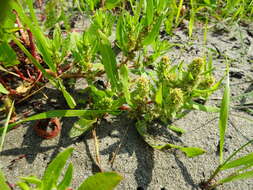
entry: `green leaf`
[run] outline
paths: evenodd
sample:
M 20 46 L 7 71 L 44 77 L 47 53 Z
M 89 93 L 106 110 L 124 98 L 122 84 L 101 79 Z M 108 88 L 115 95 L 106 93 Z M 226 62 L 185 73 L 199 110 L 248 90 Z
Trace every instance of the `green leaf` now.
M 31 31 L 36 41 L 36 46 L 37 44 L 38 49 L 42 55 L 43 59 L 50 69 L 51 70 L 54 72 L 56 72 L 56 64 L 53 62 L 52 57 L 51 45 L 49 39 L 47 39 L 40 28 L 40 26 L 36 23 L 38 22 L 32 22 L 32 21 L 25 13 L 22 6 L 19 1 L 17 2 L 13 2 L 12 5 L 13 7 L 17 12 L 23 24 L 27 25 L 28 27 Z
M 177 13 L 175 21 L 176 25 L 178 25 L 178 23 L 181 11 L 183 5 L 183 1 L 185 0 L 180 0 L 179 5 L 177 9 Z
M 9 186 L 7 185 L 5 177 L 2 171 L 1 170 L 0 168 L 0 189 L 3 190 L 11 190 Z
M 23 182 L 18 182 L 17 185 L 20 189 L 21 187 L 21 190 L 30 190 L 31 189 L 27 183 Z
M 188 157 L 194 157 L 202 154 L 205 153 L 205 150 L 202 149 L 197 147 L 184 147 L 172 144 L 160 142 L 157 142 L 152 136 L 147 133 L 147 125 L 146 123 L 142 121 L 138 121 L 136 125 L 137 130 L 138 132 L 143 138 L 146 143 L 153 148 L 160 150 L 169 149 L 173 148 L 178 149 L 185 153 Z
M 78 189 L 79 190 L 113 190 L 119 183 L 122 179 L 122 177 L 118 174 L 115 172 L 104 172 L 102 173 L 98 173 L 94 175 L 87 178 L 81 185 Z
M 251 153 L 247 155 L 237 159 L 229 162 L 222 166 L 221 169 L 222 170 L 224 170 L 240 166 L 247 165 L 253 163 L 253 153 Z
M 101 43 L 100 46 L 100 52 L 102 56 L 102 62 L 105 68 L 105 71 L 110 82 L 112 86 L 112 89 L 116 90 L 118 87 L 118 80 L 119 78 L 117 68 L 117 64 L 116 60 L 115 55 L 110 45 L 103 43 Z
M 16 54 L 15 52 L 6 41 L 0 43 L 0 53 L 1 51 L 0 58 L 0 62 L 3 62 L 3 64 L 6 68 L 7 67 L 13 66 L 19 64 L 19 60 L 18 62 Z
M 193 32 L 194 24 L 195 14 L 195 10 L 192 9 L 190 12 L 190 17 L 189 26 L 188 31 L 189 29 L 189 37 L 191 37 Z
M 57 190 L 66 190 L 70 185 L 72 180 L 73 172 L 73 165 L 74 164 L 70 163 L 64 176 L 62 180 L 58 186 L 57 185 Z
M 229 78 L 229 74 L 227 77 L 227 80 L 225 88 L 221 105 L 220 114 L 219 124 L 220 138 L 220 163 L 224 162 L 223 161 L 223 150 L 225 139 L 225 134 L 227 126 L 229 113 L 230 94 Z
M 162 91 L 163 90 L 162 85 L 160 85 L 156 93 L 155 100 L 156 103 L 160 105 L 161 105 L 163 100 Z
M 9 91 L 7 90 L 6 89 L 0 82 L 0 93 L 7 94 L 9 94 Z
M 171 130 L 181 135 L 182 134 L 186 133 L 186 130 L 183 129 L 173 125 L 168 125 L 167 127 Z
M 68 148 L 66 149 L 57 155 L 55 159 L 50 163 L 46 169 L 42 178 L 43 186 L 43 190 L 47 190 L 51 189 L 57 184 L 58 180 L 59 176 L 60 178 L 61 171 L 65 165 L 65 164 L 67 160 L 73 152 L 74 148 Z
M 164 149 L 168 149 L 175 148 L 180 150 L 186 154 L 188 158 L 189 157 L 190 158 L 198 156 L 204 154 L 206 151 L 200 148 L 196 147 L 184 147 L 172 144 L 164 144 L 162 145 L 153 145 L 152 147 L 160 150 Z
M 125 52 L 127 52 L 127 43 L 125 39 L 125 31 L 123 19 L 123 16 L 120 16 L 117 23 L 116 32 L 116 37 L 118 44 L 119 47 Z
M 54 111 L 50 111 L 37 114 L 24 119 L 14 123 L 8 125 L 8 130 L 19 124 L 29 121 L 44 119 L 58 117 L 80 117 L 84 116 L 89 117 L 87 116 L 95 117 L 100 114 L 108 113 L 111 114 L 116 115 L 120 113 L 121 113 L 121 111 L 103 110 L 52 110 Z M 3 129 L 4 128 L 0 127 L 0 135 L 4 134 L 3 133 Z
M 248 171 L 243 173 L 235 174 L 233 174 L 217 182 L 217 184 L 221 184 L 229 182 L 236 180 L 246 179 L 248 178 L 252 178 L 253 176 L 253 170 L 250 170 L 252 171 Z
M 46 71 L 41 65 L 30 53 L 25 47 L 23 44 L 21 44 L 19 40 L 13 35 L 12 34 L 12 39 L 33 63 L 36 67 L 40 69 L 40 70 L 43 74 L 52 84 L 58 88 L 60 88 L 70 108 L 74 108 L 76 105 L 75 101 L 72 96 L 68 93 L 60 80 L 61 79 L 56 79 L 54 78 L 46 72 Z
M 68 106 L 72 109 L 76 106 L 76 103 L 74 99 L 67 91 L 63 85 L 61 81 L 57 81 L 59 82 L 59 85 L 64 97 L 67 102 Z
M 106 0 L 105 5 L 106 8 L 108 9 L 112 9 L 116 7 L 121 1 L 122 0 Z
M 131 106 L 132 105 L 131 98 L 129 90 L 129 73 L 128 68 L 126 64 L 123 64 L 120 68 L 120 74 L 121 80 L 120 80 L 122 84 L 123 91 L 127 104 Z
M 196 147 L 181 147 L 183 148 L 178 148 L 183 152 L 187 155 L 187 156 L 191 158 L 197 156 L 204 154 L 206 151 L 200 148 Z
M 35 176 L 31 176 L 29 177 L 20 177 L 20 179 L 21 179 L 27 183 L 34 184 L 39 188 L 41 187 L 42 181 L 36 177 Z
M 96 118 L 92 120 L 88 120 L 88 119 L 81 117 L 83 118 L 81 118 L 76 122 L 74 124 L 70 131 L 70 136 L 71 138 L 76 137 L 81 135 L 87 131 L 92 129 L 93 128 L 93 124 L 97 122 L 97 119 Z
M 160 27 L 162 23 L 164 16 L 165 15 L 161 16 L 160 16 L 158 20 L 154 26 L 153 27 L 150 33 L 148 33 L 148 34 L 144 39 L 142 44 L 144 45 L 148 45 L 150 44 L 155 40 L 159 33 Z
M 188 101 L 190 102 L 186 104 L 186 107 L 189 109 L 193 109 L 202 111 L 207 112 L 213 112 L 217 113 L 215 112 L 220 112 L 220 109 L 217 107 L 208 106 L 200 104 L 197 103 L 193 101 Z
M 147 25 L 151 25 L 151 24 L 153 21 L 154 13 L 154 9 L 153 0 L 146 0 L 146 11 Z

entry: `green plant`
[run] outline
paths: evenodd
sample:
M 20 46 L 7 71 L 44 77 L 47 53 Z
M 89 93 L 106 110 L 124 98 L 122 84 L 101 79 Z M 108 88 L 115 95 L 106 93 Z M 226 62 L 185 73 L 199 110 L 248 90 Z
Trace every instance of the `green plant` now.
M 119 113 L 119 109 L 128 112 L 130 117 L 136 121 L 137 130 L 147 143 L 154 148 L 162 149 L 169 148 L 178 148 L 183 151 L 189 156 L 194 156 L 203 153 L 203 149 L 154 142 L 148 134 L 146 129 L 157 119 L 167 126 L 173 120 L 184 116 L 186 110 L 197 109 L 204 111 L 216 112 L 220 109 L 210 107 L 196 103 L 196 99 L 207 100 L 208 96 L 219 87 L 222 79 L 216 83 L 212 75 L 213 68 L 212 63 L 200 58 L 194 59 L 186 68 L 184 62 L 177 64 L 171 62 L 168 57 L 164 56 L 171 47 L 176 45 L 160 39 L 159 32 L 163 26 L 163 22 L 170 10 L 166 6 L 170 3 L 164 0 L 151 1 L 153 0 L 129 1 L 129 9 L 122 9 L 126 4 L 116 3 L 112 6 L 106 6 L 102 9 L 91 8 L 93 12 L 90 16 L 91 26 L 81 34 L 73 33 L 62 39 L 60 27 L 56 25 L 53 34 L 53 39 L 46 38 L 38 24 L 32 5 L 32 0 L 26 0 L 30 16 L 26 15 L 20 3 L 14 3 L 13 7 L 26 27 L 30 29 L 35 38 L 38 51 L 51 72 L 55 73 L 57 77 L 52 77 L 39 62 L 14 35 L 10 35 L 14 41 L 47 78 L 53 84 L 61 90 L 70 107 L 74 108 L 76 104 L 63 85 L 61 77 L 68 75 L 70 78 L 77 77 L 85 78 L 89 86 L 83 92 L 89 94 L 89 100 L 75 100 L 79 102 L 85 102 L 91 110 L 56 110 L 33 116 L 10 125 L 9 128 L 24 121 L 54 117 L 62 117 L 79 116 L 80 118 L 74 125 L 70 133 L 71 137 L 75 137 L 93 128 L 103 116 L 109 113 Z M 60 66 L 69 52 L 73 59 L 71 71 L 62 75 L 57 75 Z M 95 85 L 95 81 L 101 77 L 105 78 L 106 84 L 101 89 Z M 116 31 L 113 31 L 113 24 L 116 24 Z M 113 12 L 118 6 L 119 12 Z M 116 36 L 111 35 L 116 32 Z
M 73 167 L 72 163 L 69 164 L 61 180 L 59 180 L 63 169 L 66 164 L 67 159 L 68 159 L 73 151 L 73 148 L 67 148 L 67 149 L 58 154 L 54 160 L 49 164 L 44 173 L 42 179 L 40 179 L 35 176 L 21 177 L 21 181 L 16 184 L 20 189 L 25 190 L 33 189 L 40 190 L 54 190 L 52 189 L 63 190 L 70 189 L 72 179 L 73 171 Z M 118 185 L 122 178 L 120 175 L 115 172 L 104 172 L 102 173 L 98 173 L 94 175 L 89 177 L 85 180 L 82 183 L 78 188 L 78 190 L 111 190 Z M 2 190 L 11 190 L 6 183 L 6 179 L 5 179 L 3 174 L 0 170 L 0 186 Z
M 248 154 L 240 157 L 239 158 L 235 158 L 238 153 L 247 146 L 251 144 L 253 140 L 248 141 L 247 143 L 243 145 L 231 154 L 228 158 L 224 160 L 223 151 L 225 139 L 225 134 L 227 126 L 229 114 L 230 93 L 229 80 L 229 76 L 227 76 L 227 80 L 226 85 L 224 92 L 221 106 L 219 123 L 220 137 L 220 142 L 219 146 L 220 154 L 219 152 L 220 158 L 220 163 L 219 165 L 212 174 L 209 179 L 204 182 L 201 183 L 201 187 L 204 189 L 210 190 L 220 185 L 237 180 L 239 180 L 253 177 L 253 172 L 252 168 L 253 164 L 253 154 L 251 153 Z M 227 176 L 221 179 L 216 179 L 217 175 L 221 173 L 222 171 L 229 170 L 233 169 L 230 174 L 227 174 Z

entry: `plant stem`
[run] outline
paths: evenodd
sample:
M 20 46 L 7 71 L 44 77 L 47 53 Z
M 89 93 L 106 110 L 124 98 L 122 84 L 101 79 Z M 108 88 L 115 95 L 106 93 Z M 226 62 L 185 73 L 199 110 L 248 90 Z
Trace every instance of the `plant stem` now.
M 96 162 L 96 163 L 102 173 L 103 171 L 103 170 L 101 166 L 100 158 L 99 149 L 99 145 L 96 133 L 96 131 L 94 128 L 92 131 L 93 140 L 94 138 L 95 151 L 96 157 L 95 155 L 96 159 L 95 158 Z

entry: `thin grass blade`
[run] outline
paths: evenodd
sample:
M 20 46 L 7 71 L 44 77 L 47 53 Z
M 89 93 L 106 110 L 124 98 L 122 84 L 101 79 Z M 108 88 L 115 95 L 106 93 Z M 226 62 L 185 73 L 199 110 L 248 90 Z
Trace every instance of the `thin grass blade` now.
M 13 101 L 9 110 L 9 112 L 6 119 L 3 130 L 1 138 L 0 151 L 1 152 L 3 148 L 5 137 L 8 130 L 8 125 L 13 111 L 14 105 L 14 101 Z
M 230 91 L 229 78 L 229 74 L 227 77 L 227 80 L 225 88 L 221 105 L 220 114 L 219 124 L 220 138 L 220 161 L 221 165 L 223 161 L 223 151 L 225 140 L 225 134 L 227 126 L 229 114 L 229 110 L 230 96 Z

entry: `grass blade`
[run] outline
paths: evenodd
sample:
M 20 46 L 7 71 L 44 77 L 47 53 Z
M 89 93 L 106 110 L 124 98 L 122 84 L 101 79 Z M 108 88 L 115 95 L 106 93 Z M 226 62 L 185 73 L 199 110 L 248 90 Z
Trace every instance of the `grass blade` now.
M 93 116 L 93 117 L 100 114 L 106 114 L 104 113 L 115 114 L 113 115 L 121 113 L 121 111 L 103 110 L 53 110 L 51 111 L 45 112 L 34 115 L 27 118 L 11 124 L 9 125 L 8 126 L 7 131 L 19 124 L 29 121 L 44 119 L 58 117 L 76 117 L 89 116 Z M 4 128 L 0 128 L 0 135 L 2 135 L 4 130 Z
M 221 184 L 231 182 L 231 181 L 244 179 L 251 178 L 253 177 L 253 170 L 252 170 L 250 171 L 249 171 L 237 174 L 231 175 L 223 179 L 218 182 L 217 183 L 217 184 Z
M 175 21 L 176 25 L 178 25 L 178 23 L 181 11 L 183 4 L 184 0 L 180 0 L 179 5 L 177 9 L 177 13 Z
M 7 116 L 7 119 L 6 119 L 2 134 L 1 138 L 0 151 L 1 152 L 3 148 L 5 137 L 8 130 L 8 124 L 10 120 L 13 110 L 14 106 L 14 101 L 13 101 L 10 108 L 9 112 Z
M 147 24 L 150 25 L 153 21 L 154 13 L 154 9 L 153 0 L 146 0 L 147 5 L 146 8 Z
M 224 93 L 221 105 L 220 114 L 219 124 L 220 138 L 220 161 L 221 165 L 223 161 L 223 151 L 225 139 L 225 134 L 227 126 L 229 113 L 230 94 L 229 77 L 229 76 L 228 74 Z
M 222 166 L 221 169 L 222 170 L 224 170 L 234 168 L 240 166 L 247 165 L 253 163 L 253 153 L 249 154 L 240 158 L 237 159 L 229 162 Z

